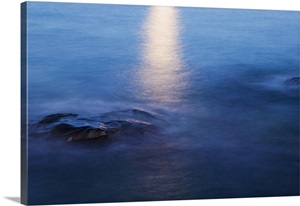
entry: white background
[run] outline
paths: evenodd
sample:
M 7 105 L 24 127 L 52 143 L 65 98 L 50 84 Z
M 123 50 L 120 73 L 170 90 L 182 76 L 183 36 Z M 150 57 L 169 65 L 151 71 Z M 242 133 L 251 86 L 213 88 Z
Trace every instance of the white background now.
M 0 206 L 19 205 L 16 201 L 20 196 L 20 117 L 20 36 L 20 6 L 21 0 L 0 0 L 0 52 L 0 79 L 1 86 L 0 89 L 1 101 L 0 110 L 0 159 Z M 72 1 L 68 0 L 62 0 L 66 2 L 112 3 L 133 4 L 187 6 L 223 8 L 239 8 L 262 9 L 289 10 L 300 10 L 300 4 L 295 0 L 203 0 L 199 1 L 191 0 L 164 0 L 107 0 L 94 0 L 82 1 L 76 0 Z M 130 203 L 113 203 L 113 205 L 134 206 L 145 206 L 149 205 L 164 206 L 168 205 L 175 206 L 190 205 L 213 206 L 217 205 L 232 206 L 268 205 L 277 206 L 288 205 L 290 206 L 299 205 L 300 201 L 300 197 L 277 197 L 275 198 L 259 198 L 208 200 L 176 201 L 160 202 Z M 99 204 L 91 204 L 94 205 L 101 205 Z

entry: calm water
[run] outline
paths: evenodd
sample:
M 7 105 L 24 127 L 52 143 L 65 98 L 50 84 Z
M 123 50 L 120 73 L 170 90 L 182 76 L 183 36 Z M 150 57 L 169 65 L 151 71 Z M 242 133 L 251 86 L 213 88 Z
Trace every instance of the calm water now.
M 51 3 L 37 3 L 29 2 L 28 7 L 28 98 L 29 120 L 34 122 L 46 115 L 63 112 L 77 113 L 81 115 L 94 115 L 124 109 L 138 108 L 157 115 L 164 120 L 159 134 L 148 137 L 120 138 L 101 145 L 80 145 L 29 137 L 29 204 L 40 204 L 155 200 L 236 197 L 299 195 L 299 89 L 285 84 L 286 79 L 299 76 L 299 12 L 185 8 Z

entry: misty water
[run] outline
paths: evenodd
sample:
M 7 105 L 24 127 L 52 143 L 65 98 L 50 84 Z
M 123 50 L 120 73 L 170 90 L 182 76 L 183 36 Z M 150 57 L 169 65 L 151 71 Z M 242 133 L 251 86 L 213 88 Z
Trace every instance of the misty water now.
M 28 118 L 30 124 L 38 121 L 47 115 L 59 113 L 74 113 L 80 116 L 95 116 L 109 112 L 139 109 L 159 118 L 158 131 L 151 135 L 119 136 L 110 141 L 98 143 L 78 143 L 48 138 L 28 136 L 29 175 L 28 184 L 29 204 L 38 204 L 159 200 L 299 195 L 299 86 L 286 84 L 287 79 L 299 76 L 299 12 L 194 8 L 186 8 L 82 4 L 40 3 L 29 2 L 28 7 Z

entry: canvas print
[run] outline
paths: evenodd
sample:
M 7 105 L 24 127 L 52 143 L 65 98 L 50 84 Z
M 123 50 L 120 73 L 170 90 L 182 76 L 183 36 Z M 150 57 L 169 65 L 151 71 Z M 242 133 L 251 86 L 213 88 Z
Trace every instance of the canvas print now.
M 300 27 L 298 11 L 252 10 L 152 6 L 67 3 L 26 2 L 21 5 L 22 13 L 22 49 L 22 204 L 101 203 L 116 202 L 258 197 L 283 196 L 299 196 L 299 35 Z

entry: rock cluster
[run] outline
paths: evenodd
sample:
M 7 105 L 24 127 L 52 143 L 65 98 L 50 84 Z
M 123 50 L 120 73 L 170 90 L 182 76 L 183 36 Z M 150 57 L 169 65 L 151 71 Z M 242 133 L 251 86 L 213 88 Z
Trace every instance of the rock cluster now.
M 69 142 L 75 141 L 98 140 L 103 140 L 120 135 L 141 136 L 153 133 L 158 127 L 154 124 L 161 120 L 157 116 L 148 112 L 138 109 L 131 109 L 127 110 L 115 111 L 96 116 L 82 117 L 80 115 L 71 113 L 60 113 L 48 115 L 36 122 L 31 124 L 29 128 L 30 135 L 33 136 L 47 138 L 62 138 Z

